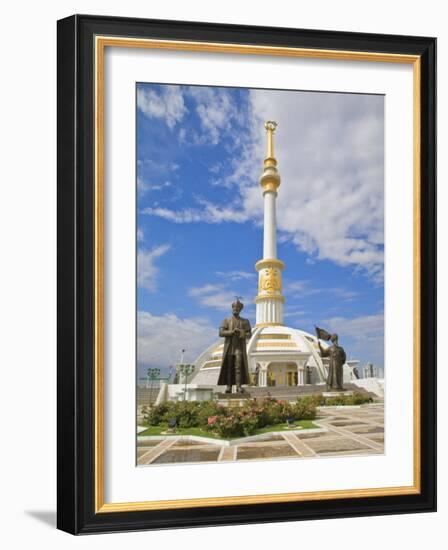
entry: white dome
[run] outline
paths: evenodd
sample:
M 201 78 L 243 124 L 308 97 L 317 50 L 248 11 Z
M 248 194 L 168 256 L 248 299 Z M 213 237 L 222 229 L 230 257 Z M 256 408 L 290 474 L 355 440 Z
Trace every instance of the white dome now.
M 302 370 L 308 368 L 312 383 L 324 383 L 326 376 L 324 364 L 319 354 L 317 340 L 315 336 L 295 328 L 278 325 L 273 326 L 257 327 L 253 330 L 252 336 L 247 343 L 247 353 L 250 373 L 254 373 L 259 368 L 270 368 L 274 371 L 276 366 L 294 365 L 295 370 Z M 196 373 L 190 382 L 196 384 L 216 385 L 221 365 L 224 345 L 224 339 L 220 339 L 203 352 L 196 360 Z

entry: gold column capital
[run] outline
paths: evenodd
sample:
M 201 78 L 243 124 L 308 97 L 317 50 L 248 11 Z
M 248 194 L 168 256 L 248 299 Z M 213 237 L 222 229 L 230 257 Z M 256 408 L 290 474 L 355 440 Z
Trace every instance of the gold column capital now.
M 272 259 L 266 258 L 268 259 L 262 259 L 256 262 L 255 267 L 256 271 L 258 272 L 262 269 L 272 267 L 276 268 L 282 271 L 283 271 L 285 266 L 284 262 L 276 258 L 270 258 Z

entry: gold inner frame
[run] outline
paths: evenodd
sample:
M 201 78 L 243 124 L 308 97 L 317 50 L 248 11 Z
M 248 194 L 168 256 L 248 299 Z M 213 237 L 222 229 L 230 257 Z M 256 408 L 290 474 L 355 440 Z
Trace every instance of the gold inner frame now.
M 420 316 L 421 312 L 420 279 L 421 262 L 420 255 L 421 240 L 420 191 L 420 158 L 421 154 L 420 135 L 421 113 L 420 88 L 421 84 L 421 65 L 420 56 L 395 54 L 263 46 L 185 41 L 126 38 L 96 35 L 94 48 L 95 60 L 95 294 L 95 499 L 95 512 L 100 513 L 187 508 L 195 507 L 324 500 L 416 494 L 420 493 L 421 468 L 420 445 L 421 436 L 420 415 Z M 413 485 L 409 486 L 289 493 L 150 501 L 115 503 L 105 503 L 104 498 L 104 56 L 106 47 L 143 48 L 169 50 L 278 56 L 338 60 L 402 63 L 413 64 L 413 246 L 413 296 L 414 300 L 413 351 L 413 442 L 414 474 Z

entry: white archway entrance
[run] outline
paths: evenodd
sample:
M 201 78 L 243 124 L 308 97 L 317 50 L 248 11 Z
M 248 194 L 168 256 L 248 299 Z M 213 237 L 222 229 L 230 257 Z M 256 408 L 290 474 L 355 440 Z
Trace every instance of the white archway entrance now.
M 303 373 L 303 368 L 295 362 L 290 362 L 286 363 L 273 361 L 268 364 L 267 369 L 267 386 L 295 386 L 304 384 Z
M 276 359 L 269 361 L 259 361 L 258 381 L 258 385 L 262 387 L 285 386 L 300 386 L 306 384 L 306 378 L 305 367 L 306 359 L 298 360 L 291 360 L 283 361 Z

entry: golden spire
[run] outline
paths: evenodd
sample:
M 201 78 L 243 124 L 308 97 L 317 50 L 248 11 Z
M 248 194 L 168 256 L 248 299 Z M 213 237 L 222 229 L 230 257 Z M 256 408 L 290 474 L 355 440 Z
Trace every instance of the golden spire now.
M 267 155 L 264 161 L 264 169 L 260 179 L 260 184 L 263 188 L 264 193 L 269 191 L 276 192 L 280 184 L 280 177 L 276 168 L 277 164 L 274 154 L 274 141 L 273 136 L 278 124 L 276 121 L 265 121 L 265 128 L 267 132 Z
M 275 158 L 274 154 L 273 135 L 278 125 L 279 124 L 275 121 L 266 121 L 264 125 L 267 131 L 267 137 L 268 135 L 267 144 L 267 158 Z
M 278 125 L 276 121 L 266 121 L 264 125 L 267 133 L 267 151 L 263 166 L 263 172 L 260 178 L 260 183 L 263 189 L 264 210 L 263 241 L 263 259 L 257 262 L 255 267 L 258 273 L 259 279 L 258 294 L 255 299 L 256 305 L 256 327 L 283 325 L 283 304 L 285 300 L 282 291 L 282 283 L 281 276 L 285 264 L 277 258 L 276 235 L 276 206 L 277 190 L 280 185 L 280 178 L 277 168 L 277 162 L 274 151 L 274 134 Z

